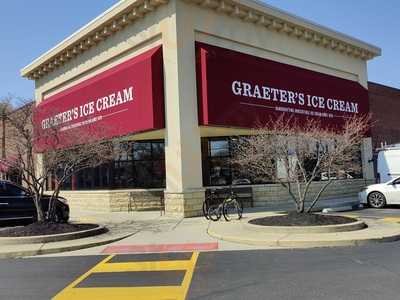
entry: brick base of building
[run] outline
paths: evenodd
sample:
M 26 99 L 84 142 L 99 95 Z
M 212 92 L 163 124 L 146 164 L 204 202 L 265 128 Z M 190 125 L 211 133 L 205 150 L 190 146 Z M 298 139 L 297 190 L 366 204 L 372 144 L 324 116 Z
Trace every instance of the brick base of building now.
M 176 193 L 166 192 L 164 193 L 165 197 L 165 211 L 166 215 L 170 215 L 180 217 L 193 217 L 202 215 L 202 207 L 205 197 L 205 190 L 201 189 L 203 190 L 199 190 L 181 193 Z
M 283 203 L 293 203 L 293 201 L 286 189 L 279 184 L 267 184 L 265 185 L 257 185 L 253 186 L 253 199 L 255 207 L 276 206 Z M 375 180 L 355 179 L 348 179 L 344 180 L 334 180 L 321 195 L 320 199 L 327 199 L 351 197 L 357 197 L 358 192 L 365 186 L 375 183 Z M 306 202 L 312 201 L 321 188 L 326 184 L 326 181 L 321 181 L 317 182 L 313 182 L 310 186 Z
M 141 190 L 133 189 L 131 190 L 105 190 L 83 191 L 64 191 L 59 194 L 66 198 L 69 204 L 72 209 L 80 209 L 104 212 L 138 211 L 155 210 L 159 210 L 162 208 L 164 189 L 155 189 Z
M 105 190 L 83 191 L 63 191 L 60 195 L 66 198 L 69 204 L 72 209 L 80 209 L 107 212 L 160 210 L 165 204 L 165 214 L 180 217 L 192 217 L 202 215 L 202 205 L 205 195 L 205 189 L 191 191 L 183 193 L 173 193 L 165 191 L 162 189 L 133 189 L 131 190 Z M 287 191 L 279 184 L 252 185 L 253 193 L 253 202 L 255 207 L 261 207 L 278 206 L 282 204 L 294 203 Z M 365 186 L 374 183 L 374 180 L 355 179 L 350 180 L 334 180 L 322 195 L 320 199 L 325 199 L 345 197 L 356 197 L 358 192 Z M 322 181 L 312 183 L 308 195 L 307 201 L 311 201 L 316 194 L 326 182 Z

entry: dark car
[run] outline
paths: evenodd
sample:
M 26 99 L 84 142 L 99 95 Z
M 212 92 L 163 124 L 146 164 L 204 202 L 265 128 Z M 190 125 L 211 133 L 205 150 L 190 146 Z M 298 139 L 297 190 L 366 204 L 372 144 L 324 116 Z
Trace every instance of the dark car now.
M 23 187 L 10 182 L 0 180 L 0 221 L 23 220 L 34 222 L 37 218 L 37 214 L 32 195 Z M 67 222 L 69 218 L 69 207 L 64 198 L 58 197 L 55 202 L 55 221 L 60 222 Z M 44 212 L 47 212 L 51 196 L 47 195 L 44 195 L 41 200 L 42 207 Z

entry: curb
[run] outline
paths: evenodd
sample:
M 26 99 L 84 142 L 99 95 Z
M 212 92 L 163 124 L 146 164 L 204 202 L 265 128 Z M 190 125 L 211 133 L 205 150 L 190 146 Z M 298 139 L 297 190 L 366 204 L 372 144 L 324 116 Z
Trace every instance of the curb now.
M 331 225 L 309 226 L 268 226 L 256 225 L 249 223 L 252 220 L 259 219 L 257 218 L 252 218 L 247 222 L 243 224 L 243 228 L 250 231 L 262 233 L 273 233 L 280 234 L 278 233 L 291 234 L 309 233 L 311 234 L 320 233 L 324 233 L 345 232 L 354 231 L 363 229 L 367 226 L 364 221 L 356 220 L 354 222 L 350 223 Z
M 104 226 L 98 226 L 91 229 L 66 233 L 50 235 L 35 236 L 19 237 L 0 237 L 0 245 L 15 245 L 28 244 L 47 243 L 72 240 L 83 238 L 90 237 L 102 234 L 108 231 Z
M 357 246 L 370 244 L 374 244 L 382 242 L 391 242 L 400 240 L 400 226 L 396 225 L 387 226 L 381 222 L 365 222 L 368 227 L 360 230 L 347 232 L 319 233 L 264 233 L 255 231 L 245 230 L 243 224 L 238 224 L 234 227 L 223 226 L 216 224 L 218 226 L 208 228 L 207 233 L 212 237 L 220 240 L 249 245 L 270 247 L 291 248 L 305 248 L 326 247 L 349 246 Z
M 322 209 L 322 213 L 339 212 L 341 212 L 350 211 L 354 209 L 352 206 L 343 206 L 339 207 L 335 207 L 327 208 Z
M 135 233 L 124 234 L 120 235 L 116 235 L 101 239 L 99 236 L 93 237 L 83 238 L 86 240 L 79 239 L 67 241 L 55 242 L 51 243 L 29 244 L 24 245 L 25 248 L 31 248 L 31 249 L 12 251 L 2 251 L 0 246 L 0 259 L 11 258 L 18 258 L 22 257 L 49 254 L 51 254 L 79 250 L 99 246 L 115 242 L 126 238 L 135 234 Z M 66 243 L 71 242 L 77 243 L 72 245 L 57 245 Z M 89 241 L 85 239 L 90 239 Z
M 400 233 L 396 235 L 390 236 L 385 237 L 385 236 L 367 239 L 362 239 L 336 240 L 330 240 L 310 241 L 305 240 L 301 241 L 293 240 L 259 240 L 242 238 L 238 238 L 233 236 L 223 235 L 216 233 L 209 229 L 208 234 L 212 237 L 225 241 L 255 246 L 281 247 L 284 248 L 309 248 L 328 247 L 351 246 L 359 246 L 384 242 L 392 242 L 400 240 Z

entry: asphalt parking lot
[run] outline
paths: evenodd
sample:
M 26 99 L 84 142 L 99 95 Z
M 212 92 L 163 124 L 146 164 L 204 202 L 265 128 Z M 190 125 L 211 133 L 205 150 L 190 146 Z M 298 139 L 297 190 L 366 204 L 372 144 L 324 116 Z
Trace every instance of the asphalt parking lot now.
M 290 299 L 308 300 L 312 299 L 343 300 L 398 300 L 400 292 L 399 282 L 400 272 L 400 252 L 395 250 L 400 248 L 400 241 L 359 247 L 349 247 L 291 250 L 266 250 L 203 252 L 196 254 L 195 252 L 104 256 L 44 257 L 0 260 L 0 299 L 14 300 L 19 299 L 54 299 L 58 300 L 69 299 L 79 300 L 124 299 L 265 299 L 273 300 Z
M 351 215 L 367 218 L 375 218 L 379 219 L 381 218 L 396 217 L 400 217 L 400 205 L 391 205 L 381 209 L 365 208 L 357 210 L 355 210 L 347 212 L 340 213 L 338 214 Z

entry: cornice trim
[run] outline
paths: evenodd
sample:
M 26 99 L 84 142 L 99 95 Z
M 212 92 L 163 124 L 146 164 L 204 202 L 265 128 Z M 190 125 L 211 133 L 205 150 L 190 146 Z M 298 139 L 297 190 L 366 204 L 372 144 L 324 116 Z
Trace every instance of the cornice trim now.
M 183 0 L 183 1 L 222 13 L 265 28 L 270 30 L 312 43 L 318 46 L 327 48 L 340 53 L 364 60 L 368 60 L 380 55 L 382 49 L 308 21 L 254 0 Z M 48 51 L 21 70 L 21 75 L 32 80 L 37 80 L 63 65 L 67 62 L 103 41 L 130 24 L 152 12 L 159 6 L 167 4 L 170 0 L 125 0 L 119 2 L 56 46 Z
M 214 10 L 219 13 L 227 14 L 231 17 L 238 18 L 246 22 L 265 27 L 266 29 L 290 36 L 294 38 L 301 39 L 320 47 L 327 48 L 340 53 L 366 61 L 381 55 L 381 49 L 377 47 L 351 37 L 285 12 L 260 2 L 252 0 L 182 0 L 208 9 Z
M 152 12 L 158 7 L 162 5 L 167 4 L 169 0 L 126 0 L 119 2 L 106 11 L 73 34 L 45 53 L 21 70 L 21 76 L 25 77 L 32 80 L 37 80 L 63 65 L 67 62 L 108 38 L 132 23 L 139 19 L 144 18 L 146 14 Z

